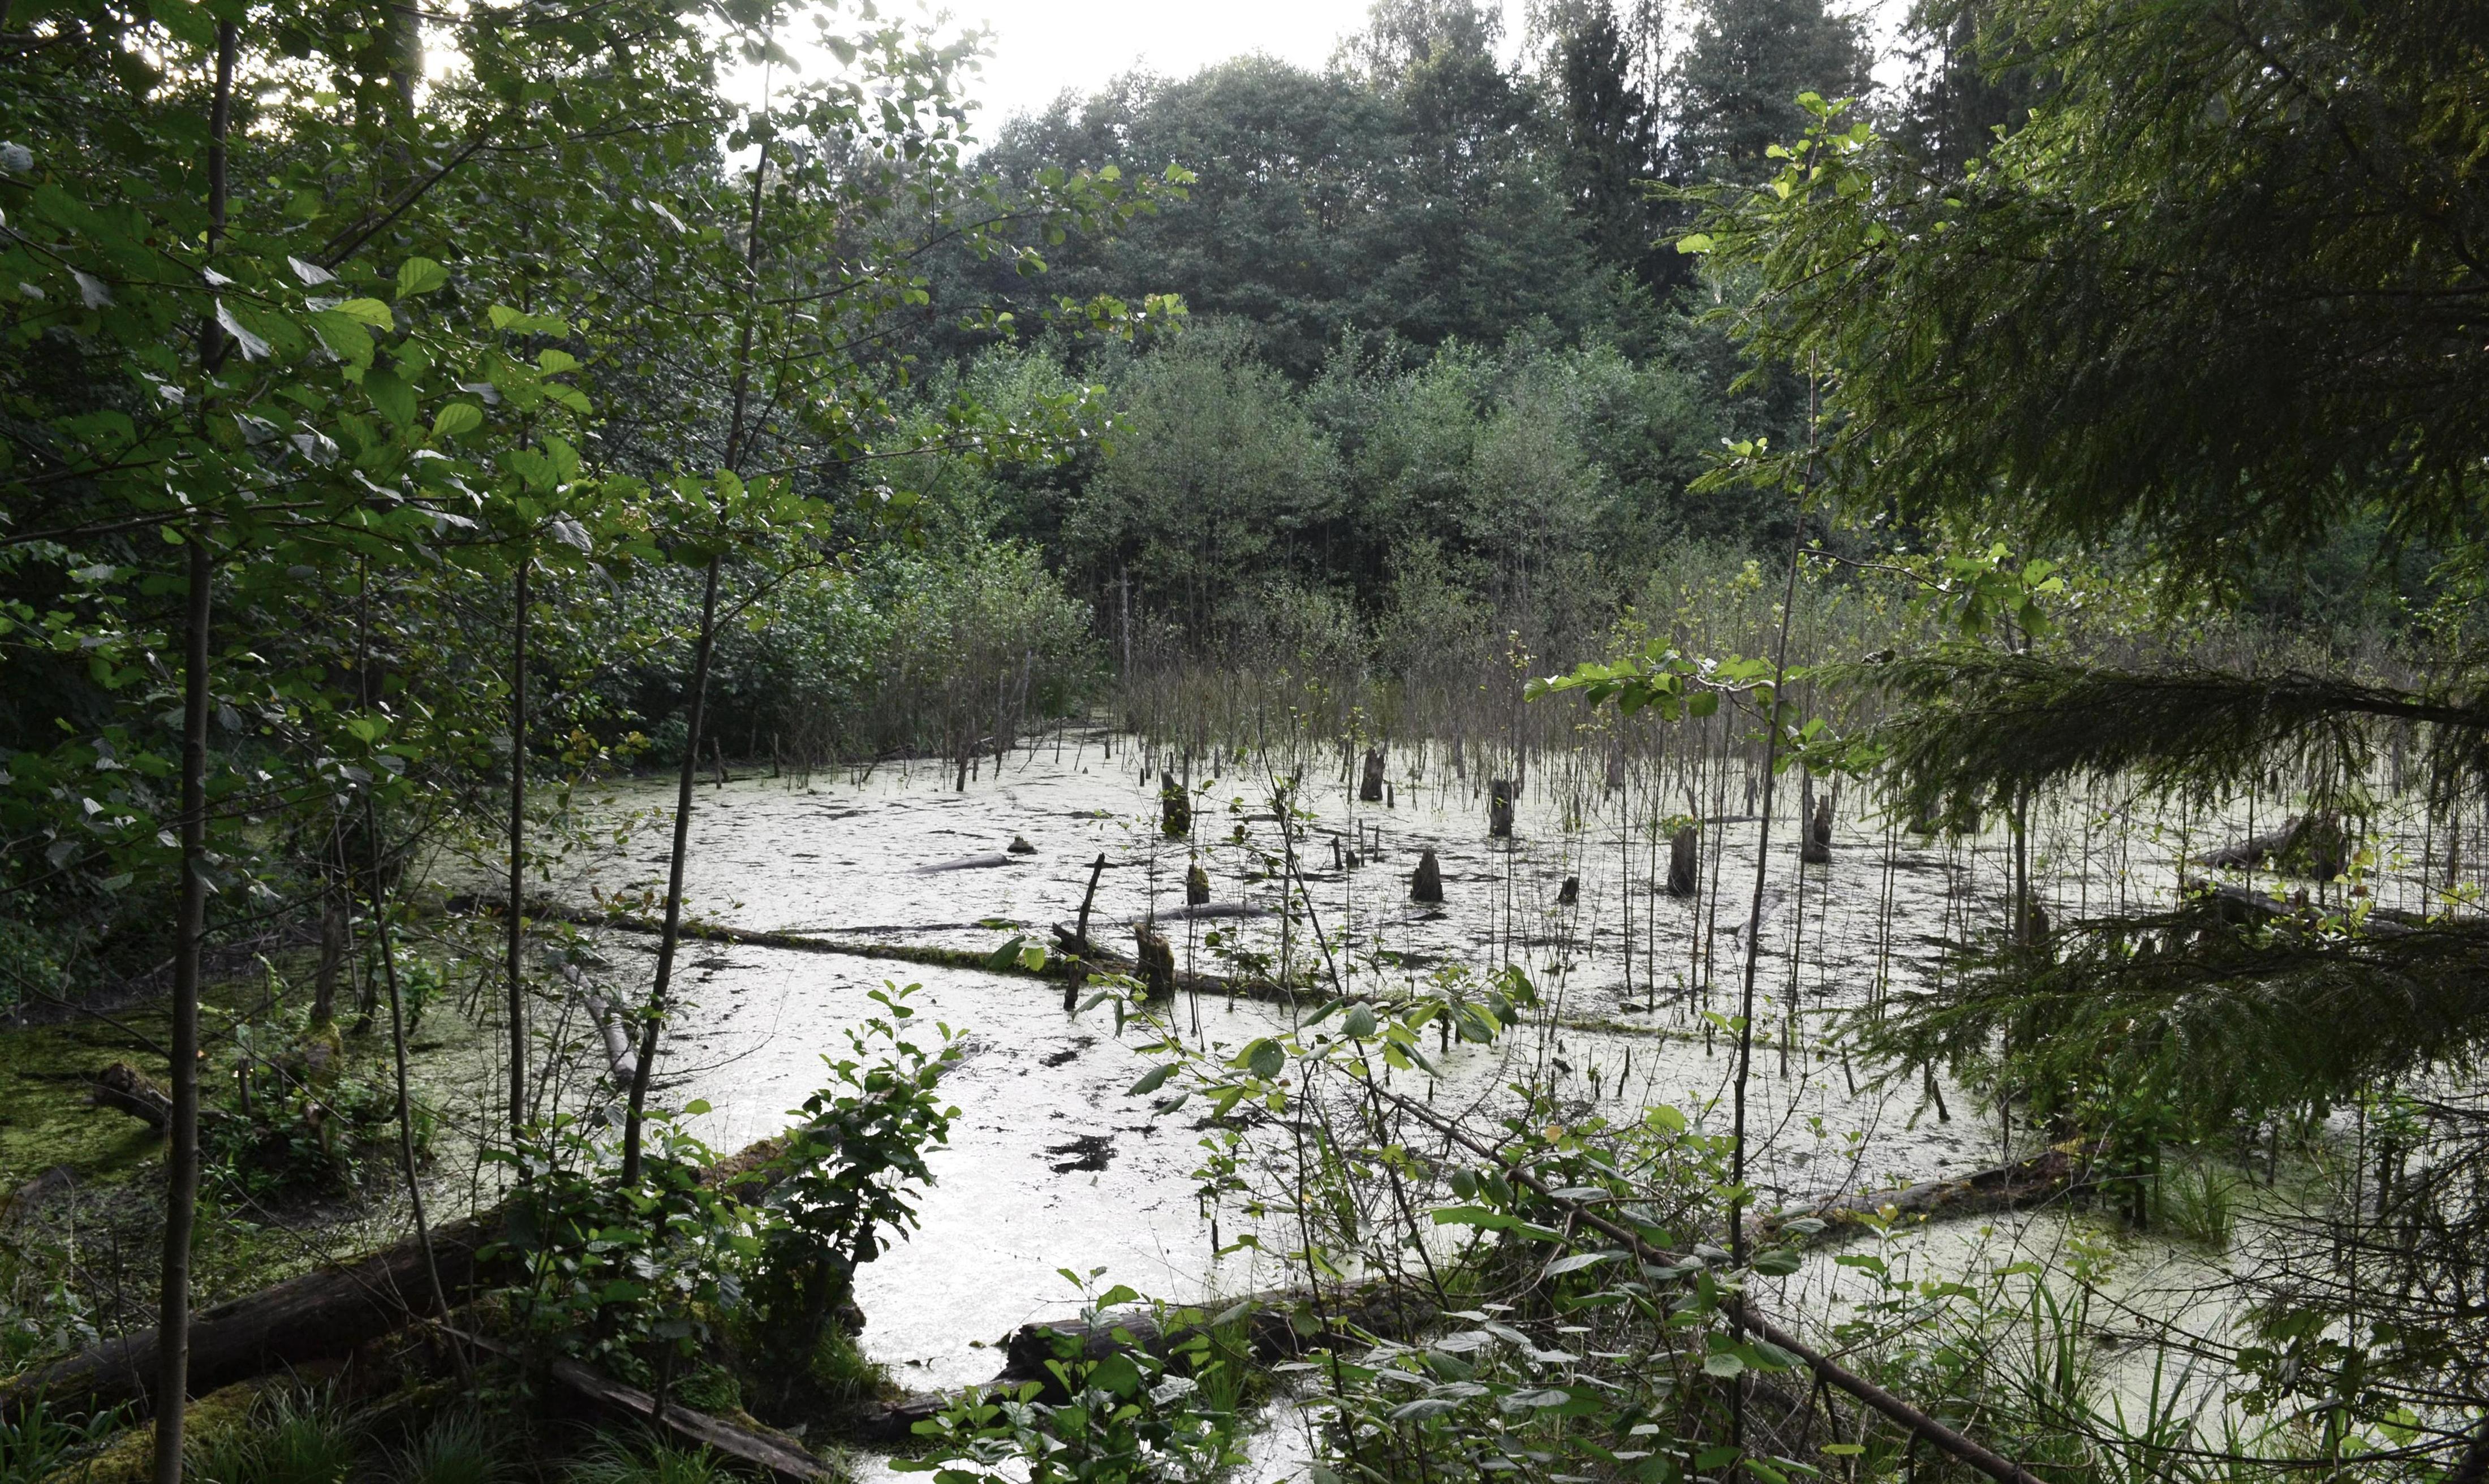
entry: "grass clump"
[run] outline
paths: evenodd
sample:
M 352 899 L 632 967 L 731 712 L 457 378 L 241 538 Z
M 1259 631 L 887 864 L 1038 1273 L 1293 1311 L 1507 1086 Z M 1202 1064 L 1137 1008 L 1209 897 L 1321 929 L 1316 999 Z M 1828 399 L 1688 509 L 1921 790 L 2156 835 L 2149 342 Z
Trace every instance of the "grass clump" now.
M 2207 1162 L 2189 1159 L 2164 1176 L 2159 1184 L 2156 1214 L 2164 1230 L 2217 1251 L 2226 1249 L 2234 1236 L 2237 1223 L 2239 1178 Z
M 651 1436 L 624 1437 L 601 1433 L 565 1472 L 565 1484 L 724 1484 L 732 1477 L 721 1461 L 705 1448 L 682 1448 Z

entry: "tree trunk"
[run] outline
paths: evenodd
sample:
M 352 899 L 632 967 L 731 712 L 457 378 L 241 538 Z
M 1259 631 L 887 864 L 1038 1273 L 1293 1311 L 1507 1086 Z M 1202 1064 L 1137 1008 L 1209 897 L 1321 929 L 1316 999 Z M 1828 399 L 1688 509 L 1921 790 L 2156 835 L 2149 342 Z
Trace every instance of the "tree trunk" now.
M 1680 899 L 1689 899 L 1695 896 L 1699 886 L 1699 833 L 1696 826 L 1690 823 L 1680 827 L 1672 838 L 1670 861 L 1666 889 L 1670 896 Z
M 523 928 L 526 793 L 528 755 L 528 662 L 530 556 L 523 549 L 514 580 L 514 606 L 507 878 L 508 892 L 505 954 L 509 1123 L 514 1142 L 523 1136 L 528 1117 L 527 1088 L 529 1056 L 523 961 Z
M 156 1356 L 157 1393 L 175 1399 L 157 1425 L 153 1472 L 156 1484 L 182 1484 L 184 1459 L 183 1408 L 189 1383 L 189 1279 L 199 1177 L 198 1114 L 199 1007 L 206 905 L 207 801 L 205 796 L 213 566 L 206 529 L 194 524 L 187 536 L 184 729 L 181 770 L 181 877 L 174 960 L 165 1219 L 157 1327 L 164 1337 Z M 209 128 L 210 254 L 220 244 L 226 214 L 226 145 L 239 32 L 233 21 L 217 23 L 216 81 Z M 223 331 L 212 315 L 203 320 L 200 336 L 203 374 L 210 386 L 225 354 Z
M 641 1172 L 644 1112 L 681 934 L 681 912 L 689 830 L 695 794 L 705 689 L 713 652 L 720 562 L 714 556 L 707 564 L 703 601 L 687 718 L 687 739 L 680 765 L 667 896 L 655 975 L 644 1015 L 625 1114 L 620 1180 L 625 1186 L 636 1184 Z

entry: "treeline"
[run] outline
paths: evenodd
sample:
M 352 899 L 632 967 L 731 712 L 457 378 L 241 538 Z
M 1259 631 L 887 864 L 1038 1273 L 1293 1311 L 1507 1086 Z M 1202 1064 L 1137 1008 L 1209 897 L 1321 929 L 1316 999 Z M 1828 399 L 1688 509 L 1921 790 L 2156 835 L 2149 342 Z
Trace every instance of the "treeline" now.
M 1506 46 L 1498 12 L 1470 0 L 1384 0 L 1322 70 L 1246 56 L 1180 79 L 1136 74 L 1004 124 L 979 159 L 1010 196 L 1083 172 L 1185 173 L 1184 186 L 1116 234 L 1020 239 L 1050 270 L 1035 279 L 998 259 L 953 254 L 934 271 L 928 356 L 987 376 L 1034 360 L 1044 378 L 1101 385 L 1116 424 L 1103 446 L 1041 473 L 1006 476 L 972 507 L 977 533 L 1039 545 L 1118 664 L 1137 632 L 1164 631 L 1202 658 L 1348 645 L 1385 671 L 1480 636 L 1521 635 L 1533 653 L 1571 658 L 1596 649 L 1655 567 L 1691 544 L 1731 560 L 1786 550 L 1791 518 L 1784 499 L 1689 488 L 1731 439 L 1803 439 L 1807 387 L 1785 368 L 1755 374 L 1706 313 L 1733 292 L 1676 248 L 1696 211 L 1674 188 L 1766 175 L 1772 145 L 1803 133 L 1801 96 L 1868 97 L 1875 57 L 1858 21 L 1815 0 L 1706 0 L 1676 39 L 1651 4 L 1575 0 L 1532 6 L 1518 50 Z M 1916 84 L 1880 106 L 1935 159 L 2012 115 L 2017 98 L 1942 40 L 1969 21 L 1921 27 Z M 1067 344 L 1030 328 L 1054 300 L 1169 293 L 1184 298 L 1190 328 L 1145 350 Z M 1006 305 L 1016 325 L 960 330 L 945 300 Z

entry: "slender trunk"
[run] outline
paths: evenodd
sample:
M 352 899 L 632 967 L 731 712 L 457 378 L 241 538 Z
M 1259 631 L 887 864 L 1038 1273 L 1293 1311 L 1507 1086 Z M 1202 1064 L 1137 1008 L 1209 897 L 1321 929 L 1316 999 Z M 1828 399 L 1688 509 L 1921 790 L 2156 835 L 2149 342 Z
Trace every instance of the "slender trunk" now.
M 507 1006 L 509 1122 L 514 1143 L 523 1135 L 528 1116 L 527 1086 L 529 1058 L 528 1030 L 522 962 L 526 783 L 528 752 L 528 637 L 530 556 L 523 548 L 515 576 L 511 719 L 507 932 L 505 954 Z
M 655 974 L 643 1021 L 626 1108 L 620 1181 L 625 1187 L 637 1184 L 642 1169 L 644 1108 L 679 944 L 684 873 L 704 712 L 705 692 L 713 652 L 721 558 L 713 554 L 706 564 L 702 605 L 686 722 L 687 733 L 679 776 L 664 921 Z M 755 325 L 748 299 L 738 334 L 731 415 L 722 467 L 730 472 L 738 469 L 745 442 Z M 746 265 L 756 275 L 769 143 L 763 138 L 755 161 L 749 206 Z
M 720 562 L 713 556 L 706 567 L 701 617 L 687 716 L 687 739 L 679 769 L 666 902 L 655 973 L 648 1001 L 644 1009 L 626 1108 L 620 1179 L 625 1185 L 635 1184 L 641 1172 L 644 1113 L 680 940 L 680 923 L 689 831 L 697 781 L 697 751 L 702 728 L 705 688 L 712 656 Z
M 432 1241 L 416 1170 L 412 1138 L 406 1037 L 401 995 L 388 922 L 382 865 L 382 845 L 375 806 L 367 792 L 364 799 L 365 831 L 371 863 L 369 898 L 391 1016 L 391 1038 L 394 1062 L 396 1113 L 402 1168 L 437 1317 L 446 1321 L 450 1312 Z
M 167 1130 L 166 1212 L 160 1282 L 154 1473 L 155 1484 L 181 1484 L 184 1469 L 184 1426 L 187 1381 L 190 1264 L 199 1179 L 198 1116 L 199 1009 L 206 902 L 207 802 L 205 797 L 213 564 L 206 528 L 195 524 L 187 533 L 184 728 L 181 772 L 181 882 L 177 915 L 169 1075 L 172 1108 Z M 226 215 L 227 139 L 238 42 L 237 25 L 227 20 L 217 25 L 216 81 L 210 123 L 209 176 L 210 255 L 220 245 Z M 202 368 L 209 385 L 225 355 L 224 334 L 213 315 L 204 317 L 200 331 Z

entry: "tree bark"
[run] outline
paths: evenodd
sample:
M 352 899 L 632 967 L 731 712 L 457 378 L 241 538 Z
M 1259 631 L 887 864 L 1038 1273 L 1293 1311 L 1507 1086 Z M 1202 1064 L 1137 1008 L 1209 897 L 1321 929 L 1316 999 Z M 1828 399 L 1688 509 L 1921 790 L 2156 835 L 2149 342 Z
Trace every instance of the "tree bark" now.
M 174 1400 L 157 1423 L 153 1465 L 154 1484 L 183 1484 L 184 1447 L 182 1400 L 188 1388 L 190 1268 L 199 1178 L 198 1111 L 199 1006 L 207 888 L 206 749 L 209 706 L 213 565 L 206 529 L 194 525 L 187 537 L 184 730 L 181 770 L 181 884 L 177 913 L 169 1074 L 171 1083 L 166 1169 L 166 1213 L 159 1290 L 158 1328 L 165 1337 L 156 1356 L 157 1392 Z M 229 20 L 217 24 L 216 80 L 210 124 L 209 179 L 209 255 L 220 245 L 227 210 L 227 150 L 239 29 Z M 210 387 L 225 354 L 223 331 L 212 314 L 204 318 L 200 333 L 203 375 Z
M 515 575 L 511 712 L 510 783 L 507 874 L 508 892 L 505 952 L 509 1121 L 513 1141 L 523 1137 L 528 1120 L 527 1091 L 529 1055 L 523 962 L 523 933 L 526 778 L 528 755 L 528 656 L 530 556 L 523 545 Z

